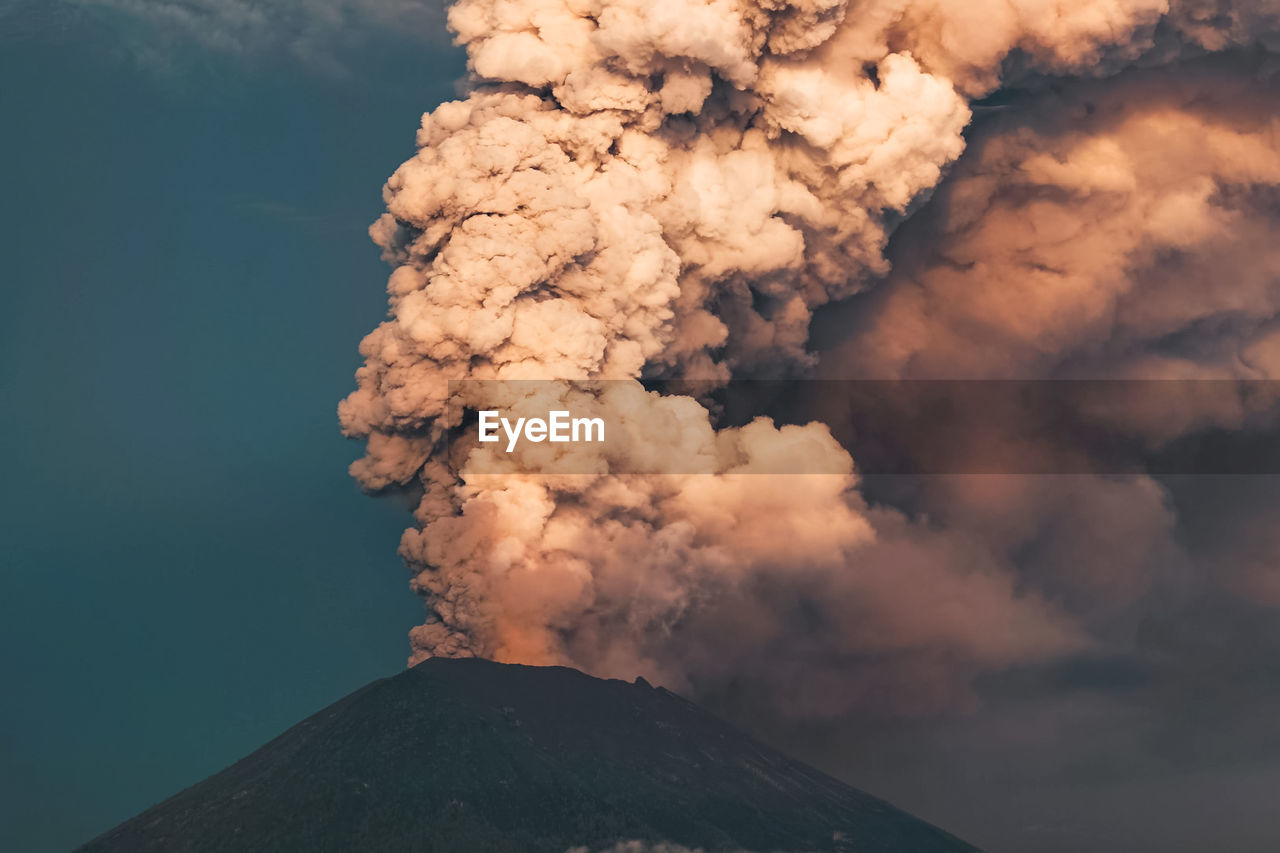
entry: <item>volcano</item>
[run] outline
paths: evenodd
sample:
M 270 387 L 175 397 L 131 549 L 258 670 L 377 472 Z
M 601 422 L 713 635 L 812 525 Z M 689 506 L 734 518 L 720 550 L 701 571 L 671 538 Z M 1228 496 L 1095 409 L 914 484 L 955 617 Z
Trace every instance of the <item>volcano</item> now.
M 276 851 L 405 853 L 565 853 L 571 849 L 604 850 L 626 841 L 676 845 L 709 851 L 844 851 L 862 853 L 956 853 L 977 849 L 871 796 L 862 793 L 745 735 L 689 701 L 647 683 L 597 679 L 570 668 L 509 665 L 474 659 L 433 659 L 388 679 L 377 680 L 307 719 L 237 763 L 131 819 L 80 848 L 85 853 Z

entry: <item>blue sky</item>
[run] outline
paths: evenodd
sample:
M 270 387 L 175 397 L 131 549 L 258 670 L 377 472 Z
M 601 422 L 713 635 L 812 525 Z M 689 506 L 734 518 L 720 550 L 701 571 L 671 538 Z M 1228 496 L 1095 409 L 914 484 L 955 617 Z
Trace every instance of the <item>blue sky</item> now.
M 359 338 L 385 313 L 385 268 L 363 230 L 381 212 L 380 183 L 411 151 L 419 114 L 452 95 L 463 59 L 437 36 L 409 40 L 380 29 L 312 33 L 313 44 L 330 45 L 337 61 L 317 63 L 282 40 L 267 39 L 236 52 L 120 9 L 0 3 L 0 106 L 3 110 L 0 224 L 6 237 L 0 291 L 0 431 L 6 474 L 0 484 L 0 639 L 6 649 L 4 699 L 0 704 L 0 850 L 63 851 L 230 762 L 330 701 L 404 665 L 407 629 L 421 614 L 394 549 L 408 515 L 392 500 L 363 497 L 344 469 L 360 450 L 337 433 L 335 404 L 352 386 Z

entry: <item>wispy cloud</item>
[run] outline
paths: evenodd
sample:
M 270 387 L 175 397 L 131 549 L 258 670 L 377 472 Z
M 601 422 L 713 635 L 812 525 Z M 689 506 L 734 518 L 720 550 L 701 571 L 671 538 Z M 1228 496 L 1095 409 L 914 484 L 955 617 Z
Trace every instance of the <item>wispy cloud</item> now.
M 153 58 L 171 58 L 174 53 L 195 46 L 226 54 L 273 58 L 290 57 L 323 67 L 341 68 L 340 54 L 371 38 L 386 35 L 440 45 L 448 44 L 449 36 L 444 23 L 445 0 L 60 0 L 69 5 L 114 16 L 124 22 L 139 24 L 147 34 L 141 52 Z

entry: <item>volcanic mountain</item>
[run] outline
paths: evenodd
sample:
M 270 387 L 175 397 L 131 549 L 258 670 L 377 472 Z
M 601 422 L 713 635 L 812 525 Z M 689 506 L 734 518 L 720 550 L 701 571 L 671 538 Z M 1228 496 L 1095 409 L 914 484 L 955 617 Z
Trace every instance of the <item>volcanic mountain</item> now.
M 375 681 L 302 722 L 234 765 L 133 818 L 79 849 L 87 853 L 275 851 L 401 853 L 564 853 L 574 847 L 598 852 L 625 840 L 664 842 L 712 851 L 843 851 L 863 853 L 958 853 L 976 848 L 755 741 L 688 701 L 647 683 L 597 679 L 574 670 L 435 658 L 390 678 Z

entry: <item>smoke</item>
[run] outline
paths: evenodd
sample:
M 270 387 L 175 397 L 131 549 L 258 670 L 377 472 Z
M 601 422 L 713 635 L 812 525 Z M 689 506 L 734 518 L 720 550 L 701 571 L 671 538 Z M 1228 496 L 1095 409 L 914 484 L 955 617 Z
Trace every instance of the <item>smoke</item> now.
M 901 259 L 865 321 L 866 331 L 846 342 L 830 361 L 874 377 L 1104 377 L 1254 379 L 1280 377 L 1280 291 L 1274 277 L 1280 265 L 1280 224 L 1274 215 L 1280 192 L 1280 100 L 1274 88 L 1280 65 L 1253 60 L 1245 68 L 1213 62 L 1143 73 L 1037 96 L 1031 107 L 992 120 L 977 133 L 968 156 L 934 201 L 934 221 L 902 229 Z
M 797 712 L 830 716 L 868 705 L 919 711 L 965 700 L 980 673 L 1055 658 L 1123 635 L 1142 597 L 1175 584 L 1181 558 L 1173 541 L 1174 515 L 1161 486 L 1148 478 L 1043 484 L 998 479 L 926 488 L 898 508 L 869 500 L 852 461 L 821 424 L 780 428 L 765 420 L 717 433 L 711 412 L 686 399 L 669 412 L 690 442 L 733 449 L 702 474 L 620 475 L 608 463 L 589 476 L 482 475 L 445 462 L 445 438 L 453 426 L 448 380 L 728 378 L 803 375 L 818 362 L 808 333 L 815 310 L 886 280 L 870 309 L 860 302 L 846 341 L 823 355 L 824 370 L 874 376 L 1043 376 L 1105 363 L 1107 376 L 1242 375 L 1275 362 L 1275 242 L 1271 237 L 1279 165 L 1275 103 L 1232 74 L 1130 73 L 1053 96 L 985 134 L 930 210 L 942 223 L 918 261 L 892 269 L 885 254 L 890 233 L 921 206 L 965 148 L 971 98 L 1044 74 L 1101 75 L 1274 38 L 1280 13 L 1273 4 L 869 2 L 852 8 L 842 0 L 460 0 L 448 14 L 471 68 L 470 94 L 423 117 L 417 152 L 385 184 L 386 213 L 370 230 L 391 266 L 389 318 L 364 340 L 357 389 L 339 408 L 344 432 L 368 443 L 351 471 L 367 489 L 419 485 L 423 496 L 400 547 L 429 615 L 411 634 L 414 658 L 467 654 L 653 680 L 702 693 L 769 687 Z M 837 474 L 753 476 L 799 446 Z M 1080 537 L 1115 550 L 1103 572 Z M 1169 285 L 1170 260 L 1189 257 L 1194 271 Z M 1231 287 L 1206 286 L 1227 269 Z M 661 453 L 637 440 L 636 455 Z

